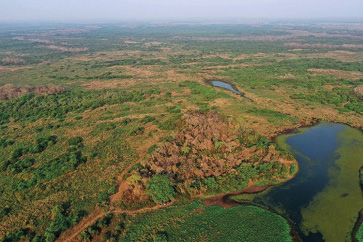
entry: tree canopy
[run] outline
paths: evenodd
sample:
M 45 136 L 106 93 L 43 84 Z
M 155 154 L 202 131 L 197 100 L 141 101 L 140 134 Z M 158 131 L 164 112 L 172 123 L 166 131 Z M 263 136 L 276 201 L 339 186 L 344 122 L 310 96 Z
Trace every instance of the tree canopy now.
M 147 193 L 148 195 L 152 196 L 153 200 L 158 203 L 162 203 L 174 198 L 175 196 L 175 191 L 173 187 L 173 183 L 172 183 L 167 175 L 163 174 L 158 174 L 154 176 L 153 176 L 146 184 L 148 188 Z

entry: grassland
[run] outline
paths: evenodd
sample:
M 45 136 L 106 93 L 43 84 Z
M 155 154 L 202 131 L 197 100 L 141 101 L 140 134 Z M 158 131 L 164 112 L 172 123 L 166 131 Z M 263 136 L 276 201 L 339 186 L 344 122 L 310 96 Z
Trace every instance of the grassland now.
M 262 209 L 255 207 L 250 207 L 240 206 L 228 209 L 224 209 L 217 206 L 211 206 L 190 215 L 180 221 L 176 221 L 168 224 L 166 227 L 162 227 L 162 232 L 167 236 L 168 240 L 175 241 L 194 241 L 198 240 L 211 241 L 221 240 L 226 241 L 234 241 L 242 239 L 246 241 L 291 241 L 291 238 L 289 234 L 290 229 L 286 221 L 274 214 Z M 261 223 L 269 225 L 261 229 Z M 126 232 L 126 238 L 128 235 L 127 230 Z M 134 223 L 135 225 L 140 223 Z
M 27 240 L 40 241 L 53 241 L 93 213 L 109 211 L 115 207 L 137 209 L 154 205 L 151 197 L 144 193 L 147 181 L 153 174 L 144 174 L 139 164 L 145 164 L 161 145 L 175 141 L 181 118 L 196 110 L 201 113 L 216 112 L 244 130 L 248 139 L 240 143 L 254 149 L 268 150 L 271 143 L 267 138 L 272 138 L 284 130 L 312 123 L 317 119 L 346 123 L 356 127 L 362 127 L 362 94 L 359 88 L 363 85 L 362 62 L 362 33 L 357 24 L 343 29 L 328 24 L 322 29 L 312 25 L 288 25 L 184 26 L 122 26 L 118 25 L 25 27 L 19 26 L 0 26 L 0 94 L 28 85 L 24 93 L 9 100 L 0 100 L 0 228 L 0 239 L 7 241 Z M 249 102 L 234 94 L 208 85 L 204 79 L 217 78 L 228 81 L 255 101 Z M 243 213 L 241 208 L 223 211 L 216 208 L 205 208 L 203 215 L 196 214 L 185 220 L 189 227 L 195 218 L 212 221 L 214 214 L 223 213 L 229 218 L 231 211 Z M 134 182 L 135 191 L 141 191 L 137 199 L 126 206 L 122 202 L 126 197 L 120 191 L 125 188 L 125 180 Z M 195 194 L 214 186 L 215 174 L 210 179 L 189 184 Z M 230 191 L 253 183 L 251 177 L 240 184 L 230 179 L 232 186 L 223 186 L 221 181 L 214 193 Z M 32 92 L 51 84 L 60 87 L 61 92 L 52 94 Z M 260 174 L 267 183 L 274 178 L 266 176 L 267 168 Z M 222 143 L 214 142 L 212 149 L 224 149 Z M 260 156 L 248 160 L 260 161 Z M 191 199 L 182 195 L 176 199 Z M 3 87 L 10 84 L 13 88 Z
M 104 239 L 124 241 L 220 241 L 292 241 L 290 234 L 290 228 L 286 220 L 278 215 L 258 207 L 250 206 L 239 206 L 227 209 L 216 206 L 203 207 L 203 203 L 193 202 L 189 204 L 181 204 L 167 208 L 163 208 L 152 212 L 146 212 L 141 214 L 131 215 L 122 214 L 114 216 L 112 220 L 108 224 L 107 228 L 103 230 Z M 99 238 L 99 233 L 95 233 L 94 239 Z M 87 234 L 88 228 L 82 233 Z M 93 229 L 96 230 L 96 222 Z M 265 226 L 261 227 L 262 222 Z

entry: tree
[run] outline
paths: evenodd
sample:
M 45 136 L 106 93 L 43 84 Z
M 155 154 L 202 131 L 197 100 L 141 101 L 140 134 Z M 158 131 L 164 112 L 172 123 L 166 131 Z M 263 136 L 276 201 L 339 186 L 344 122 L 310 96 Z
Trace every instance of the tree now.
M 146 183 L 147 189 L 148 187 L 147 194 L 151 196 L 156 203 L 161 203 L 166 202 L 175 197 L 175 191 L 173 187 L 173 183 L 172 183 L 167 175 L 163 174 L 158 174 L 154 176 Z

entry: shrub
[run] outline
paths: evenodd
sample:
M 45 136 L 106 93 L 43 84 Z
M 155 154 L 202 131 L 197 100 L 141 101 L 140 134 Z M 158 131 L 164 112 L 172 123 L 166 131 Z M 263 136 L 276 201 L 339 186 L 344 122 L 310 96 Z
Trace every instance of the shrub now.
M 155 121 L 157 119 L 155 117 L 149 116 L 148 115 L 144 117 L 141 121 L 143 123 L 147 123 Z
M 68 142 L 69 145 L 74 145 L 76 146 L 83 142 L 83 138 L 79 137 L 73 137 L 69 139 Z
M 161 203 L 166 202 L 175 197 L 175 191 L 173 187 L 173 183 L 172 183 L 167 175 L 163 174 L 158 174 L 154 176 L 146 183 L 147 189 L 147 194 L 151 196 L 156 203 Z
M 166 233 L 162 232 L 158 232 L 154 235 L 153 240 L 155 242 L 167 242 L 168 240 L 167 241 L 167 237 Z
M 297 171 L 298 169 L 298 165 L 294 163 L 292 165 L 291 163 L 290 169 L 289 173 L 290 171 L 290 175 L 294 175 Z

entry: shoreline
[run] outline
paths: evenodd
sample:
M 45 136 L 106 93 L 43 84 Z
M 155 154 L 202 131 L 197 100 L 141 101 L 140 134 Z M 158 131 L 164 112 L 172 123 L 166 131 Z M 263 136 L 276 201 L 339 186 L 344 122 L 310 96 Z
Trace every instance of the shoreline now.
M 234 195 L 249 194 L 257 194 L 262 192 L 268 189 L 268 188 L 280 185 L 286 182 L 286 181 L 275 184 L 270 183 L 262 186 L 255 186 L 253 185 L 241 190 L 220 194 L 218 194 L 214 196 L 206 198 L 202 198 L 203 201 L 205 206 L 210 206 L 217 205 L 226 209 L 237 206 L 242 205 L 247 205 L 251 204 L 249 202 L 243 203 L 234 201 L 230 199 L 229 198 L 229 197 Z M 290 178 L 293 179 L 294 177 Z
M 290 232 L 289 233 L 293 242 L 302 242 L 302 241 L 297 232 L 294 228 L 293 223 L 290 219 L 284 217 L 284 216 L 258 204 L 251 202 L 238 202 L 231 199 L 230 200 L 230 196 L 244 194 L 257 194 L 263 192 L 272 187 L 280 185 L 294 178 L 299 172 L 298 170 L 291 179 L 275 184 L 270 183 L 266 185 L 260 186 L 251 186 L 239 191 L 236 191 L 224 194 L 220 194 L 212 197 L 202 199 L 205 207 L 210 206 L 219 206 L 225 209 L 227 209 L 238 206 L 256 206 L 269 211 L 276 214 L 280 216 L 286 220 L 290 228 Z
M 233 84 L 230 82 L 223 79 L 213 78 L 209 78 L 211 79 L 203 79 L 203 82 L 206 84 L 215 88 L 218 88 L 226 90 L 235 94 L 242 97 L 243 98 L 251 102 L 253 102 L 255 101 L 250 98 L 245 96 L 246 92 L 244 91 L 240 91 L 235 84 Z M 240 93 L 240 94 L 233 92 L 232 91 L 222 87 L 214 86 L 212 83 L 212 81 L 217 81 L 222 82 L 228 84 L 234 89 Z
M 315 118 L 311 118 L 310 120 L 306 121 L 302 121 L 294 126 L 292 127 L 288 127 L 282 130 L 277 134 L 273 136 L 271 136 L 270 141 L 276 143 L 276 138 L 281 135 L 296 134 L 298 134 L 297 129 L 302 128 L 307 128 L 312 127 L 319 124 L 320 123 L 325 120 L 323 120 Z
M 359 213 L 357 220 L 354 225 L 353 229 L 351 233 L 351 236 L 352 242 L 359 242 L 357 238 L 356 240 L 356 235 L 358 231 L 359 228 L 363 222 L 363 208 Z
M 269 136 L 271 141 L 275 141 L 273 140 L 278 136 L 282 134 L 288 134 L 294 131 L 295 129 L 299 128 L 303 128 L 313 126 L 323 121 L 329 122 L 338 123 L 350 126 L 350 127 L 358 129 L 362 132 L 363 132 L 363 126 L 358 124 L 355 125 L 347 121 L 343 121 L 331 120 L 313 117 L 311 117 L 307 119 L 309 120 L 304 121 L 300 121 L 300 123 L 293 125 L 282 130 L 275 134 L 273 133 L 272 132 Z M 246 92 L 244 91 L 240 91 L 236 86 L 236 85 L 225 79 L 219 78 L 204 78 L 203 81 L 205 84 L 216 88 L 224 89 L 228 91 L 230 90 L 220 87 L 213 86 L 212 81 L 218 81 L 226 83 L 230 85 L 236 90 L 241 93 L 241 95 L 237 94 L 235 95 L 238 95 L 244 98 L 253 102 L 255 102 L 253 100 L 245 96 Z
M 280 182 L 275 184 L 271 183 L 261 186 L 255 186 L 253 185 L 242 190 L 230 192 L 222 194 L 218 194 L 214 196 L 202 199 L 204 206 L 219 206 L 225 209 L 237 206 L 257 206 L 270 211 L 282 217 L 286 220 L 290 227 L 290 235 L 293 242 L 300 242 L 303 240 L 299 236 L 296 230 L 294 229 L 293 222 L 286 218 L 280 214 L 263 207 L 257 204 L 250 202 L 241 202 L 233 201 L 230 197 L 234 195 L 247 194 L 257 194 L 263 192 L 272 187 L 279 186 L 293 179 L 297 176 L 300 171 L 300 167 L 298 162 L 295 158 L 296 163 L 298 166 L 298 170 L 290 179 L 286 180 Z M 296 133 L 295 131 L 299 128 L 311 127 L 319 124 L 322 120 L 317 119 L 313 118 L 315 119 L 311 119 L 310 123 L 303 122 L 299 123 L 297 127 L 289 128 L 286 129 L 271 138 L 270 141 L 276 143 L 276 138 L 281 135 L 287 134 L 291 134 Z
M 300 170 L 299 164 L 296 158 L 294 163 L 298 165 L 298 169 L 296 173 L 290 178 L 288 180 L 284 180 L 280 182 L 275 184 L 273 183 L 269 183 L 265 185 L 261 186 L 255 186 L 253 185 L 244 189 L 237 191 L 230 192 L 219 194 L 217 194 L 211 197 L 205 198 L 202 200 L 209 205 L 205 206 L 218 205 L 225 208 L 233 207 L 231 206 L 234 203 L 230 201 L 225 200 L 230 196 L 234 195 L 247 194 L 255 194 L 260 193 L 268 189 L 268 188 L 281 185 L 295 178 L 298 174 Z M 297 128 L 311 127 L 316 125 L 320 123 L 322 121 L 318 119 L 313 119 L 312 123 L 307 124 L 299 123 L 302 125 L 297 127 L 292 128 L 288 128 L 284 130 L 277 135 L 273 137 L 271 141 L 275 143 L 277 137 L 281 135 L 288 134 L 293 134 Z M 233 202 L 236 203 L 238 202 Z
M 357 220 L 354 225 L 353 229 L 351 233 L 351 236 L 352 242 L 359 242 L 357 238 L 356 240 L 356 235 L 358 231 L 359 228 L 363 222 L 363 209 L 361 210 L 360 211 Z M 361 171 L 363 171 L 363 165 L 359 170 L 359 176 L 360 182 L 363 179 Z M 362 196 L 363 194 L 363 183 L 360 183 L 360 185 Z

